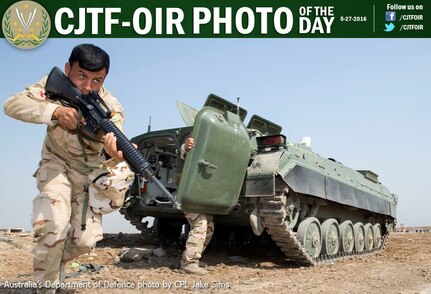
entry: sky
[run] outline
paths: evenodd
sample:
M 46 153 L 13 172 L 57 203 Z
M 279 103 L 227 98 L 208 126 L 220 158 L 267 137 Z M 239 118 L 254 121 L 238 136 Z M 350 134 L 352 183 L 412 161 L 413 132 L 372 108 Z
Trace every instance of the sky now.
M 209 93 L 213 93 L 233 102 L 239 97 L 241 106 L 249 111 L 245 122 L 255 113 L 282 126 L 284 134 L 290 142 L 300 142 L 303 136 L 311 137 L 311 149 L 324 157 L 331 157 L 351 168 L 371 170 L 379 175 L 379 179 L 390 191 L 398 196 L 398 223 L 410 226 L 431 225 L 431 195 L 429 187 L 431 160 L 431 92 L 430 87 L 431 39 L 143 39 L 49 39 L 39 47 L 31 50 L 16 49 L 4 39 L 0 39 L 1 80 L 0 95 L 3 102 L 47 74 L 55 65 L 63 69 L 72 48 L 79 43 L 89 42 L 104 48 L 111 55 L 111 70 L 104 85 L 121 101 L 126 113 L 125 134 L 130 138 L 146 132 L 150 116 L 153 130 L 186 126 L 176 108 L 177 99 L 199 110 Z M 0 209 L 0 228 L 21 228 L 31 230 L 30 220 L 32 200 L 37 194 L 36 183 L 32 175 L 37 168 L 46 127 L 15 120 L 0 112 L 1 133 L 0 148 L 3 167 L 0 171 L 1 202 Z M 115 212 L 104 216 L 104 232 L 136 232 L 135 228 Z

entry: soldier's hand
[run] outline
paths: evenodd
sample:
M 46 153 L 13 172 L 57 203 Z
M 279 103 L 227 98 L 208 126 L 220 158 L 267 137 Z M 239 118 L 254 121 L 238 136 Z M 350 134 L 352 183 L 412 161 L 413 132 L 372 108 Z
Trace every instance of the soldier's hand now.
M 117 140 L 115 136 L 112 132 L 110 132 L 103 136 L 104 142 L 104 147 L 105 153 L 107 153 L 110 157 L 115 159 L 116 160 L 123 160 L 123 155 L 122 151 L 117 149 Z
M 185 141 L 185 147 L 184 147 L 186 152 L 189 152 L 194 146 L 195 141 L 194 140 L 192 137 L 188 137 Z
M 110 132 L 103 136 L 104 142 L 104 150 L 110 157 L 120 161 L 124 159 L 123 152 L 117 148 L 117 140 L 115 136 L 112 132 Z M 134 147 L 137 148 L 137 144 L 133 144 Z
M 74 131 L 77 127 L 78 113 L 76 109 L 69 107 L 64 106 L 60 106 L 56 108 L 52 115 L 52 118 L 57 120 L 60 125 L 68 129 Z

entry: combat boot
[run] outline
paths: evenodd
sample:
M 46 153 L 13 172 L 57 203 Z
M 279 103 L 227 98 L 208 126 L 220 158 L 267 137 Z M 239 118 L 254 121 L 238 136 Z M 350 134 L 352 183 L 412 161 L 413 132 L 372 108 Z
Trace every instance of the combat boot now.
M 207 274 L 207 271 L 203 268 L 199 267 L 199 264 L 197 263 L 189 263 L 181 262 L 180 270 L 186 273 L 190 274 L 203 275 Z

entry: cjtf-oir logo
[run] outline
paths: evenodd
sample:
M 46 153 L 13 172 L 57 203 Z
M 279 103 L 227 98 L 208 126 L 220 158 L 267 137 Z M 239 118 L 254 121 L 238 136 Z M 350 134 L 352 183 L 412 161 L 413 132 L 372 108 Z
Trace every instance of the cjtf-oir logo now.
M 6 10 L 2 20 L 2 27 L 5 38 L 14 46 L 21 49 L 32 49 L 42 44 L 48 37 L 51 27 L 50 18 L 46 10 L 38 3 L 31 1 L 20 1 L 15 3 Z

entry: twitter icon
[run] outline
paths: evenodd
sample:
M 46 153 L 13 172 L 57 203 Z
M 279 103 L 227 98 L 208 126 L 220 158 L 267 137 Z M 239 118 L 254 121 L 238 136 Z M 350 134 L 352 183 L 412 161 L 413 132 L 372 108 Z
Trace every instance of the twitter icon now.
M 385 23 L 385 27 L 384 31 L 387 32 L 391 32 L 395 27 L 396 26 L 392 23 L 388 24 Z

